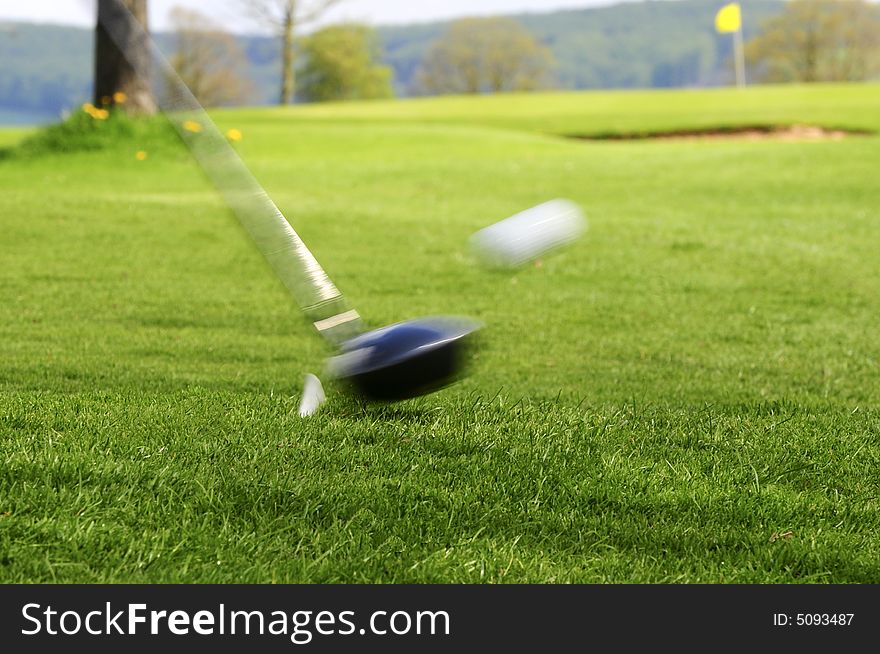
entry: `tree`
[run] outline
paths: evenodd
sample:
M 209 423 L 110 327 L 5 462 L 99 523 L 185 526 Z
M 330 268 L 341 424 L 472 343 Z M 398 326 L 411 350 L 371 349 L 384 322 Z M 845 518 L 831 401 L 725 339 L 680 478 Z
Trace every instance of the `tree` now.
M 151 92 L 150 81 L 147 76 L 137 74 L 137 70 L 145 71 L 150 69 L 150 51 L 145 35 L 148 28 L 147 15 L 147 0 L 98 0 L 98 15 L 95 36 L 94 73 L 94 105 L 123 104 L 129 113 L 150 114 L 156 112 L 156 105 Z M 114 35 L 123 37 L 125 53 L 107 31 L 108 25 Z M 132 15 L 144 29 L 135 31 L 131 29 Z
M 295 77 L 295 63 L 296 55 L 295 40 L 297 32 L 301 27 L 317 19 L 329 9 L 344 0 L 241 0 L 258 20 L 276 33 L 281 41 L 281 57 L 282 63 L 280 93 L 280 104 L 285 105 L 293 102 L 296 82 Z
M 303 40 L 302 54 L 306 57 L 306 62 L 300 73 L 300 87 L 302 96 L 309 101 L 324 101 L 387 98 L 392 97 L 392 70 L 388 67 L 377 63 L 380 54 L 374 30 L 365 25 L 349 24 L 328 27 L 318 31 Z
M 782 14 L 766 22 L 760 35 L 746 45 L 746 59 L 761 80 L 771 82 L 855 81 L 868 79 L 878 71 L 880 48 L 880 8 L 862 0 L 793 0 L 786 5 Z
M 551 51 L 541 44 L 521 25 L 512 18 L 465 18 L 453 22 L 444 36 L 431 47 L 422 63 L 418 77 L 421 88 L 428 94 L 499 92 L 508 91 L 531 91 L 550 86 L 550 72 L 557 65 Z
M 242 103 L 252 94 L 252 87 L 243 73 L 246 57 L 235 38 L 206 16 L 198 12 L 175 6 L 170 12 L 169 19 L 173 29 L 175 50 L 170 62 L 200 103 L 205 106 L 228 106 Z

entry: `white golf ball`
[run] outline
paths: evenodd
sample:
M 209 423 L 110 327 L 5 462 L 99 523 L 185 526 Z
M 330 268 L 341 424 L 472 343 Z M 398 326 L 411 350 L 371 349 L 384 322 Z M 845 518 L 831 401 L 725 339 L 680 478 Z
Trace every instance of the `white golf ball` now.
M 488 267 L 514 268 L 544 255 L 575 240 L 586 230 L 587 222 L 580 208 L 572 202 L 564 199 L 555 199 L 531 208 L 476 232 L 471 238 L 471 247 L 479 261 Z

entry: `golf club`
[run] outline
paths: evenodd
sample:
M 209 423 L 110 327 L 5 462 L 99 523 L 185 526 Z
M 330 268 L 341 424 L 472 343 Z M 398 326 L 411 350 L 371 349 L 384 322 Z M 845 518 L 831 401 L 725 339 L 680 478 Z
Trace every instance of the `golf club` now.
M 447 385 L 456 379 L 464 363 L 464 350 L 479 324 L 467 318 L 429 317 L 399 323 L 368 332 L 358 312 L 351 307 L 284 216 L 135 17 L 120 0 L 99 0 L 98 22 L 138 75 L 147 80 L 159 79 L 165 84 L 156 94 L 156 101 L 208 178 L 217 189 L 302 311 L 322 336 L 341 352 L 328 361 L 327 371 L 336 378 L 349 381 L 368 400 L 393 401 L 430 393 Z M 131 55 L 133 47 L 144 48 L 150 53 L 147 59 Z

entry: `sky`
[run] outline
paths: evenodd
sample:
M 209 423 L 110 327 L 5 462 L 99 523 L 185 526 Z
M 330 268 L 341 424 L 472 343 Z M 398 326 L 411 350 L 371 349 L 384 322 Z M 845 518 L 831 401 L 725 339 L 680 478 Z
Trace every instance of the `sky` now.
M 345 19 L 377 24 L 395 24 L 436 20 L 468 15 L 534 12 L 546 12 L 558 9 L 572 9 L 613 4 L 622 0 L 346 0 L 327 14 L 324 23 Z M 93 12 L 88 6 L 94 6 L 94 0 L 0 0 L 0 20 L 62 23 L 89 26 L 94 23 Z M 184 6 L 210 15 L 229 30 L 239 32 L 253 32 L 257 28 L 247 19 L 242 7 L 247 0 L 149 0 L 151 28 L 160 30 L 166 27 L 169 10 L 175 6 Z

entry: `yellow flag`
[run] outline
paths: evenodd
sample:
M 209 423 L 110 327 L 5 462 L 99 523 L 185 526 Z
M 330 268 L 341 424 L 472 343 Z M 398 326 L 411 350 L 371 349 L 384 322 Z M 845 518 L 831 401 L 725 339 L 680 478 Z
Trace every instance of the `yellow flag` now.
M 722 33 L 731 33 L 739 31 L 741 27 L 741 11 L 739 3 L 730 3 L 721 8 L 716 15 L 715 23 L 717 32 Z

